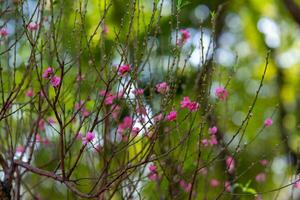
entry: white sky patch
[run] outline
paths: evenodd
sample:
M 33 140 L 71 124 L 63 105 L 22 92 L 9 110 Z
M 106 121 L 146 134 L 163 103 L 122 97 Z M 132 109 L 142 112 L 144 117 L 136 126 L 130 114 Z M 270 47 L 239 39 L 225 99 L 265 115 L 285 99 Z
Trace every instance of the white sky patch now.
M 205 5 L 203 4 L 201 4 L 197 6 L 194 11 L 194 15 L 196 18 L 197 19 L 201 22 L 205 21 L 208 17 L 210 13 L 210 9 Z
M 267 45 L 268 46 L 272 48 L 276 48 L 280 46 L 281 41 L 280 40 L 280 31 L 279 27 L 275 21 L 267 17 L 263 17 L 261 18 L 260 18 L 257 24 L 257 27 L 260 32 L 264 34 L 265 38 L 265 42 Z

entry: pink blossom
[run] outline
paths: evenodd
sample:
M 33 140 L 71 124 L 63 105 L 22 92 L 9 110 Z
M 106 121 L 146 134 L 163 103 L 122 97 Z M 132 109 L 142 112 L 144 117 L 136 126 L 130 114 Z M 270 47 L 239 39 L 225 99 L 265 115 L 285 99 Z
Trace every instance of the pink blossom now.
M 40 130 L 43 131 L 45 130 L 45 120 L 44 119 L 40 119 L 38 125 Z
M 210 127 L 208 130 L 211 135 L 215 135 L 217 133 L 218 129 L 216 126 L 212 126 L 214 127 Z
M 132 93 L 137 96 L 145 94 L 144 93 L 144 89 L 141 89 L 140 88 L 133 90 Z
M 225 181 L 224 185 L 225 189 L 227 192 L 231 192 L 232 189 L 231 184 L 229 181 Z
M 81 133 L 80 132 L 76 134 L 76 139 L 79 140 L 83 140 L 83 137 Z
M 181 104 L 181 108 L 187 108 L 192 112 L 196 111 L 197 109 L 198 111 L 199 105 L 197 102 L 192 102 L 189 97 L 185 96 L 187 97 L 184 97 L 180 104 Z
M 137 105 L 136 109 L 136 113 L 142 115 L 147 115 L 147 113 L 146 108 L 142 105 Z
M 45 145 L 49 145 L 50 144 L 50 140 L 46 138 L 45 140 L 44 138 L 43 144 Z
M 33 97 L 34 95 L 33 89 L 31 88 L 29 88 L 26 93 L 26 96 L 29 97 Z
M 222 87 L 217 87 L 215 91 L 215 94 L 219 100 L 224 101 L 227 99 L 228 95 L 228 93 L 226 89 Z
M 112 115 L 113 119 L 117 120 L 119 116 L 120 110 L 121 112 L 121 107 L 117 105 L 112 105 L 111 107 Z
M 47 79 L 50 78 L 50 77 L 53 73 L 54 72 L 53 68 L 49 67 L 48 68 L 44 70 L 43 74 L 43 78 Z
M 82 100 L 81 99 L 79 103 L 75 103 L 75 109 L 78 110 L 79 110 L 83 107 L 84 101 Z
M 199 103 L 195 102 L 191 102 L 188 108 L 191 112 L 194 112 L 198 110 L 199 108 Z
M 45 95 L 43 91 L 41 89 L 40 93 L 40 97 L 43 98 L 45 97 Z
M 211 145 L 213 146 L 218 144 L 218 141 L 216 135 L 211 135 L 210 142 Z
M 171 121 L 172 121 L 176 120 L 177 116 L 177 111 L 174 110 L 172 111 L 166 116 L 166 120 Z
M 99 90 L 99 95 L 102 96 L 104 96 L 109 93 L 109 92 L 105 90 L 101 90 L 100 92 Z
M 273 124 L 273 120 L 271 118 L 267 118 L 264 122 L 265 127 L 269 127 Z
M 112 94 L 108 94 L 105 99 L 104 102 L 105 105 L 109 105 L 113 104 L 113 102 L 116 98 L 116 96 Z
M 83 116 L 86 117 L 88 117 L 90 114 L 88 110 L 84 107 L 83 109 L 82 107 L 82 111 L 81 111 Z
M 125 65 L 121 65 L 118 69 L 118 71 L 119 75 L 123 76 L 128 72 L 131 70 L 131 69 L 129 64 Z
M 207 145 L 208 147 L 209 141 L 206 139 L 202 139 L 204 140 L 201 140 L 202 145 L 206 147 Z
M 262 173 L 257 174 L 255 180 L 256 178 L 256 181 L 260 183 L 260 182 L 264 182 L 266 179 L 266 174 L 262 172 Z
M 123 120 L 118 126 L 117 132 L 119 133 L 123 133 L 126 129 L 132 128 L 131 127 L 133 123 L 133 121 L 131 117 L 127 116 L 126 117 L 125 116 Z
M 25 147 L 23 146 L 19 146 L 17 147 L 16 148 L 16 153 L 23 153 L 25 151 Z
M 57 76 L 53 76 L 51 79 L 51 85 L 54 87 L 58 87 L 60 83 L 61 79 L 61 78 Z
M 187 41 L 190 37 L 190 32 L 186 29 L 181 29 L 180 31 L 183 42 Z
M 1 37 L 6 37 L 8 34 L 8 32 L 6 28 L 2 28 L 1 27 L 0 32 Z
M 42 136 L 41 138 L 40 134 L 36 134 L 36 138 L 35 136 L 36 142 L 42 142 Z
M 294 187 L 297 189 L 300 189 L 300 181 L 299 180 L 294 183 Z
M 87 132 L 86 136 L 83 138 L 82 137 L 83 143 L 83 144 L 87 144 L 87 143 L 92 141 L 95 137 L 94 133 L 92 132 Z
M 157 173 L 157 167 L 154 165 L 150 165 L 149 168 L 150 172 L 153 173 Z
M 235 167 L 235 161 L 233 157 L 229 156 L 227 156 L 226 160 L 226 164 L 228 171 L 228 172 L 232 173 L 234 171 Z
M 131 132 L 133 136 L 137 136 L 140 131 L 140 128 L 136 127 L 133 127 Z
M 178 45 L 183 45 L 190 37 L 190 32 L 186 29 L 182 29 L 180 30 L 181 36 L 181 37 L 177 42 Z
M 103 148 L 99 143 L 95 148 L 96 152 L 100 152 L 99 153 L 103 150 Z
M 153 121 L 157 122 L 161 121 L 163 118 L 163 114 L 161 113 L 159 114 L 158 114 L 152 118 L 155 120 Z
M 263 159 L 259 161 L 262 166 L 266 166 L 268 164 L 268 160 L 264 159 Z
M 38 30 L 39 26 L 38 24 L 34 22 L 30 22 L 27 27 L 29 29 L 27 30 L 33 31 Z
M 215 179 L 211 179 L 210 181 L 210 185 L 213 187 L 218 187 L 220 184 L 219 180 Z
M 189 97 L 185 96 L 187 97 L 184 97 L 180 104 L 181 104 L 181 108 L 188 108 L 191 102 Z
M 106 35 L 107 34 L 109 33 L 109 30 L 107 25 L 104 25 L 103 28 L 102 32 Z
M 186 193 L 190 192 L 191 188 L 192 188 L 192 184 L 191 183 L 187 183 L 183 180 L 179 180 L 181 181 L 179 183 L 182 188 Z
M 56 123 L 54 119 L 50 117 L 49 117 L 47 121 L 48 121 L 48 123 L 52 125 Z
M 120 99 L 124 97 L 125 93 L 125 91 L 124 90 L 120 90 L 117 94 L 117 98 Z
M 157 178 L 159 178 L 157 173 L 150 173 L 148 176 L 148 177 L 151 181 L 155 181 L 159 179 Z
M 161 82 L 163 83 L 160 83 L 156 85 L 156 91 L 161 94 L 165 94 L 169 91 L 169 87 L 167 83 L 165 82 Z

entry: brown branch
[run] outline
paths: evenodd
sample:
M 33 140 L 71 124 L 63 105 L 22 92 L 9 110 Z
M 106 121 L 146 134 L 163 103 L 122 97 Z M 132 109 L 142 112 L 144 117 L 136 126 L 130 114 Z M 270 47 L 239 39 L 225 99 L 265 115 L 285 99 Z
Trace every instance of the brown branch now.
M 291 15 L 298 25 L 300 25 L 300 9 L 299 5 L 295 2 L 293 1 L 295 0 L 283 0 L 283 2 L 285 5 L 285 6 Z

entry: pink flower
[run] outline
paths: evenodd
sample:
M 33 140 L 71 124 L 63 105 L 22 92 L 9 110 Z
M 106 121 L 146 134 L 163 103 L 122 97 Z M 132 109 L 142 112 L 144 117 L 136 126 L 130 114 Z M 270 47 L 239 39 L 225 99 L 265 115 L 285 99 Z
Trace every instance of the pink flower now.
M 49 117 L 47 121 L 48 121 L 48 123 L 52 125 L 56 123 L 54 119 L 50 117 Z
M 48 68 L 44 70 L 43 74 L 43 78 L 47 79 L 50 78 L 50 77 L 53 73 L 54 72 L 53 68 L 49 67 Z
M 266 179 L 266 174 L 264 173 L 259 173 L 258 175 L 257 173 L 255 180 L 256 178 L 256 181 L 260 183 L 265 181 Z
M 217 133 L 218 129 L 216 126 L 212 126 L 214 127 L 210 127 L 208 130 L 211 135 L 215 135 Z
M 140 88 L 133 90 L 132 93 L 137 96 L 145 94 L 144 93 L 144 89 L 138 89 Z
M 43 98 L 45 97 L 45 95 L 43 91 L 41 89 L 40 93 L 40 97 Z
M 179 180 L 181 181 L 179 183 L 182 188 L 186 193 L 190 192 L 191 188 L 192 188 L 192 184 L 191 183 L 187 183 L 183 180 Z
M 40 118 L 38 125 L 40 130 L 43 131 L 45 130 L 45 120 L 41 119 Z
M 30 22 L 27 27 L 29 29 L 27 30 L 33 31 L 38 30 L 39 26 L 38 24 L 34 22 Z
M 43 144 L 45 145 L 49 145 L 50 144 L 50 140 L 46 138 L 45 140 L 44 138 Z
M 165 94 L 169 91 L 169 87 L 167 83 L 165 82 L 161 82 L 163 83 L 160 83 L 156 85 L 156 91 L 161 94 Z
M 85 108 L 82 108 L 82 114 L 84 117 L 88 117 L 90 115 L 89 111 Z
M 259 161 L 262 166 L 266 166 L 268 164 L 268 160 L 264 159 L 263 159 Z
M 209 143 L 210 142 L 206 139 L 203 139 L 201 142 L 204 147 L 207 147 Z
M 81 99 L 79 103 L 75 103 L 75 109 L 77 110 L 82 109 L 84 103 L 83 99 L 82 101 Z
M 218 141 L 216 135 L 211 135 L 210 144 L 213 146 L 218 144 Z
M 25 147 L 23 146 L 19 146 L 17 147 L 16 148 L 16 153 L 23 153 L 25 151 Z
M 142 105 L 137 105 L 136 109 L 136 113 L 142 115 L 147 115 L 147 113 L 146 108 Z
M 83 140 L 83 138 L 84 138 L 80 132 L 76 134 L 76 139 L 79 140 Z
M 107 34 L 109 33 L 109 30 L 107 25 L 104 25 L 103 28 L 102 32 L 106 35 Z
M 210 185 L 213 187 L 218 187 L 220 184 L 219 180 L 215 179 L 211 179 L 210 181 Z
M 172 121 L 176 120 L 177 116 L 177 111 L 174 110 L 172 111 L 166 116 L 166 120 L 171 121 Z
M 157 122 L 161 121 L 163 118 L 163 114 L 161 113 L 159 114 L 158 114 L 152 118 L 155 120 L 153 121 Z
M 231 192 L 232 188 L 231 187 L 231 183 L 229 181 L 225 181 L 224 185 L 225 189 L 227 192 Z
M 148 177 L 151 181 L 155 181 L 159 179 L 157 178 L 159 178 L 157 173 L 150 173 L 148 176 Z
M 95 137 L 94 133 L 92 132 L 87 132 L 86 136 L 81 140 L 83 140 L 83 144 L 87 144 L 87 143 L 92 141 Z
M 29 97 L 33 97 L 34 95 L 33 89 L 31 88 L 29 88 L 26 93 L 26 96 Z
M 181 108 L 187 108 L 192 112 L 196 111 L 197 109 L 198 111 L 199 105 L 197 102 L 193 102 L 189 100 L 191 99 L 188 97 L 184 97 L 180 104 L 181 104 Z
M 186 29 L 182 29 L 180 30 L 182 39 L 184 42 L 188 40 L 190 37 L 190 32 Z
M 234 171 L 235 167 L 235 161 L 233 157 L 229 156 L 227 156 L 226 160 L 226 164 L 228 171 L 228 172 L 232 173 Z
M 128 72 L 131 70 L 131 69 L 129 64 L 125 65 L 121 65 L 118 69 L 118 71 L 119 75 L 123 76 Z
M 1 37 L 6 37 L 8 34 L 8 32 L 6 28 L 2 28 L 1 27 L 0 32 Z
M 133 127 L 131 132 L 133 136 L 137 136 L 140 131 L 140 128 L 136 127 Z
M 297 189 L 300 189 L 300 181 L 299 180 L 294 183 L 294 187 Z
M 58 87 L 60 83 L 61 79 L 61 78 L 57 76 L 53 76 L 51 79 L 51 85 L 54 87 Z
M 198 110 L 199 108 L 199 103 L 195 102 L 191 102 L 188 108 L 190 111 L 190 112 L 194 112 Z
M 183 45 L 190 37 L 190 32 L 186 29 L 182 29 L 180 30 L 181 36 L 180 40 L 177 41 L 178 46 L 179 45 Z
M 157 173 L 157 167 L 154 165 L 150 165 L 149 168 L 150 172 L 155 173 Z
M 228 95 L 228 93 L 226 89 L 222 87 L 217 87 L 215 91 L 215 94 L 219 100 L 224 101 L 227 99 Z
M 125 130 L 131 128 L 131 127 L 133 123 L 133 121 L 131 117 L 127 116 L 123 118 L 123 120 L 118 126 L 117 132 L 122 134 Z
M 36 142 L 42 142 L 42 136 L 41 138 L 40 134 L 36 134 L 36 138 L 35 136 Z
M 273 124 L 273 120 L 271 118 L 267 118 L 264 122 L 265 127 L 269 127 Z
M 112 115 L 113 119 L 117 120 L 119 116 L 121 109 L 121 107 L 117 105 L 112 105 L 111 107 Z
M 181 104 L 181 108 L 188 108 L 191 102 L 189 97 L 185 96 L 187 97 L 184 97 L 180 104 Z

